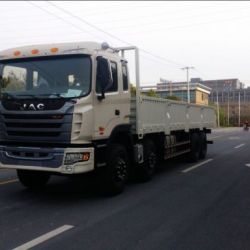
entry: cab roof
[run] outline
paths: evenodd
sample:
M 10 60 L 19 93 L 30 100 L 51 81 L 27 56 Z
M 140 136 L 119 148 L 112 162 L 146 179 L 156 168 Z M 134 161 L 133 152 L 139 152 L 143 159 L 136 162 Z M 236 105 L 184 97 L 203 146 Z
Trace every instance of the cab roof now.
M 46 56 L 64 55 L 71 54 L 88 54 L 90 55 L 95 54 L 115 56 L 120 56 L 115 52 L 118 52 L 110 48 L 103 48 L 103 44 L 95 42 L 86 41 L 86 42 L 59 43 L 47 44 L 42 44 L 25 46 L 17 47 L 1 51 L 0 52 L 0 60 L 8 59 L 23 58 L 33 57 Z

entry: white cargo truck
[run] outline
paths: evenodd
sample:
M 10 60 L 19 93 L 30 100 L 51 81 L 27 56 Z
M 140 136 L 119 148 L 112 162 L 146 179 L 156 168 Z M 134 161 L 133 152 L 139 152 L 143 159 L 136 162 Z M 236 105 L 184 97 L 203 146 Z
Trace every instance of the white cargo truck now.
M 17 169 L 18 178 L 23 185 L 30 188 L 39 188 L 46 184 L 51 174 L 68 175 L 82 174 L 93 171 L 97 173 L 103 189 L 112 194 L 120 193 L 124 189 L 128 176 L 132 175 L 144 181 L 152 179 L 159 161 L 180 155 L 185 153 L 193 162 L 206 157 L 207 141 L 206 134 L 211 132 L 211 128 L 215 126 L 215 113 L 213 108 L 201 105 L 197 105 L 157 98 L 146 97 L 140 94 L 139 63 L 139 50 L 135 47 L 110 48 L 106 43 L 101 44 L 93 42 L 79 42 L 48 45 L 27 46 L 6 50 L 0 52 L 0 168 Z M 125 53 L 128 49 L 135 51 L 136 96 L 132 98 L 130 92 L 129 75 Z

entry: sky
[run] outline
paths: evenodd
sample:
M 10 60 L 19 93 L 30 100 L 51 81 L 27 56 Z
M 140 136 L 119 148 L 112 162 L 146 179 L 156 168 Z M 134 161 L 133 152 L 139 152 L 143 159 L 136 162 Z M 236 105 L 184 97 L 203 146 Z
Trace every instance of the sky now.
M 193 65 L 194 69 L 190 71 L 190 77 L 199 77 L 205 80 L 214 79 L 237 78 L 250 87 L 250 1 L 244 1 L 36 1 L 0 1 L 0 8 L 1 12 L 0 19 L 0 50 L 26 45 L 49 43 L 85 41 L 108 42 L 110 46 L 115 47 L 125 46 L 131 44 L 140 47 L 141 85 L 154 85 L 162 78 L 172 81 L 186 81 L 186 72 L 180 68 Z M 130 53 L 128 57 L 131 79 L 132 83 L 134 80 L 134 66 L 133 57 Z

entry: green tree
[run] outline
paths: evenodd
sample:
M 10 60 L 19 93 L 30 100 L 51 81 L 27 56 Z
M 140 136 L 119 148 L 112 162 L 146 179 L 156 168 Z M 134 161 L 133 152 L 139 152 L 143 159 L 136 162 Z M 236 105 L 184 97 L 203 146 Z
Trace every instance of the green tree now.
M 227 118 L 225 112 L 222 108 L 219 108 L 220 123 L 220 126 L 225 127 L 227 126 Z
M 154 97 L 158 97 L 158 96 L 155 90 L 151 89 L 146 93 L 147 96 Z
M 132 97 L 135 96 L 136 96 L 136 87 L 132 84 L 130 84 L 130 92 Z
M 220 122 L 220 126 L 222 127 L 226 127 L 228 126 L 227 121 L 227 117 L 224 110 L 220 107 L 219 108 L 219 112 Z M 217 108 L 217 104 L 213 103 L 214 102 L 209 102 L 209 106 L 213 107 L 215 109 L 216 119 L 216 123 L 218 123 L 218 115 Z
M 166 99 L 178 101 L 180 101 L 182 100 L 178 97 L 173 95 L 171 96 L 167 96 Z

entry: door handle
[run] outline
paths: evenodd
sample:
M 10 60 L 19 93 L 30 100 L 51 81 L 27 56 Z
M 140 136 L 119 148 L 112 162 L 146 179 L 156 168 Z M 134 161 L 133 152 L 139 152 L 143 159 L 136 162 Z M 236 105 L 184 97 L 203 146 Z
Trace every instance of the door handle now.
M 115 115 L 118 116 L 120 115 L 120 110 L 116 109 L 115 111 Z

